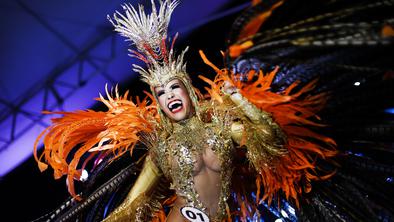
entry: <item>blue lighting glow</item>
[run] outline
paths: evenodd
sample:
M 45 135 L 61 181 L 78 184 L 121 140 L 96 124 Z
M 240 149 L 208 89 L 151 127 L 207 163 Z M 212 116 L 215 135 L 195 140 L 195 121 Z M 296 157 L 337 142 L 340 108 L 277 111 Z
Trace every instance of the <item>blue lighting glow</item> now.
M 388 108 L 383 111 L 390 114 L 394 114 L 394 107 L 390 108 Z
M 284 202 L 284 206 L 288 213 L 290 213 L 293 217 L 297 216 L 295 214 L 295 209 L 291 206 L 290 205 L 287 201 L 281 201 Z
M 115 84 L 125 82 L 133 77 L 133 73 L 131 69 L 131 59 L 127 55 L 125 39 L 114 33 L 105 17 L 120 8 L 124 1 L 115 0 L 111 1 L 100 1 L 88 0 L 69 5 L 67 1 L 53 2 L 42 2 L 35 4 L 25 1 L 8 1 L 0 14 L 1 21 L 0 26 L 2 30 L 9 30 L 1 38 L 2 42 L 6 42 L 0 53 L 4 59 L 0 60 L 0 72 L 2 76 L 0 84 L 0 177 L 4 176 L 14 168 L 32 156 L 33 145 L 36 138 L 49 123 L 49 116 L 41 117 L 41 110 L 58 111 L 69 111 L 89 108 L 95 104 L 93 98 L 98 97 L 98 93 L 103 91 L 105 83 Z M 183 1 L 174 13 L 171 23 L 170 34 L 172 30 L 178 30 L 183 38 L 187 38 L 187 34 L 210 21 L 241 10 L 245 5 L 224 11 L 223 6 L 228 2 L 224 0 L 211 1 L 202 0 L 198 1 Z M 136 0 L 132 4 L 143 3 L 146 1 Z M 88 10 L 91 5 L 95 5 L 95 10 Z M 199 13 L 189 13 L 194 10 Z M 10 8 L 19 10 L 5 10 Z
M 355 156 L 362 157 L 365 155 L 361 153 L 350 152 L 352 151 L 347 151 L 347 153 Z

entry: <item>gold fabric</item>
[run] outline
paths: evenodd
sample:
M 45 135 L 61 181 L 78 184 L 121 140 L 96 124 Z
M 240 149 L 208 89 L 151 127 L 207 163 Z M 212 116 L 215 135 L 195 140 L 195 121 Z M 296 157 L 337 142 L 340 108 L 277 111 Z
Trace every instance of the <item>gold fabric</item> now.
M 232 137 L 238 144 L 245 145 L 247 148 L 248 159 L 256 169 L 260 169 L 269 168 L 272 163 L 279 159 L 277 158 L 284 155 L 288 152 L 284 146 L 286 142 L 286 137 L 278 125 L 273 120 L 270 114 L 259 109 L 242 96 L 238 91 L 230 96 L 231 100 L 242 110 L 245 115 L 242 122 L 242 128 L 240 123 L 235 123 L 232 127 Z M 246 116 L 250 121 L 244 120 Z
M 176 194 L 186 200 L 185 206 L 197 207 L 209 216 L 211 221 L 222 221 L 226 212 L 226 203 L 230 193 L 230 184 L 233 167 L 232 162 L 234 151 L 238 144 L 248 149 L 248 156 L 252 164 L 258 166 L 263 163 L 267 165 L 276 158 L 284 154 L 283 145 L 285 138 L 277 124 L 273 122 L 269 114 L 259 110 L 241 97 L 232 98 L 226 95 L 221 103 L 210 100 L 200 103 L 201 117 L 195 116 L 186 120 L 171 124 L 170 128 L 158 128 L 157 136 L 149 138 L 158 140 L 149 144 L 150 153 L 166 178 L 171 182 L 171 188 L 175 190 Z M 215 217 L 211 216 L 203 202 L 199 199 L 199 195 L 194 186 L 193 170 L 196 158 L 203 153 L 205 149 L 211 149 L 220 160 L 220 198 L 217 212 Z M 124 212 L 129 211 L 134 212 L 135 205 L 134 203 L 138 194 L 143 194 L 143 191 L 134 191 L 134 186 L 126 201 L 116 210 L 115 214 L 120 216 L 120 211 Z M 154 180 L 149 180 L 149 186 L 154 186 Z M 129 213 L 121 213 L 126 216 L 136 216 Z M 151 174 L 157 175 L 155 170 L 150 170 Z M 111 215 L 115 219 L 119 218 Z
M 150 157 L 148 156 L 145 161 L 143 168 L 136 182 L 124 201 L 120 206 L 115 209 L 104 221 L 107 222 L 116 222 L 139 221 L 144 221 L 151 216 L 151 212 L 146 208 L 150 208 L 160 203 L 155 203 L 149 198 L 153 189 L 157 184 L 162 174 L 152 161 Z

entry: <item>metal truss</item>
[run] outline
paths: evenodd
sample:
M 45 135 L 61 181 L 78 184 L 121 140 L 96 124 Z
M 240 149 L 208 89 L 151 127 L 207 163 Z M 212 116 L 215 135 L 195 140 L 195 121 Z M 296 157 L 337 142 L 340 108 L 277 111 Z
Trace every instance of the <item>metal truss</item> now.
M 19 6 L 61 41 L 70 49 L 75 52 L 75 56 L 64 63 L 56 67 L 49 73 L 45 79 L 29 89 L 24 96 L 16 101 L 8 101 L 0 99 L 0 106 L 4 106 L 0 113 L 0 127 L 5 125 L 10 126 L 10 131 L 6 134 L 0 135 L 0 155 L 8 146 L 27 132 L 31 128 L 37 124 L 45 126 L 44 117 L 42 110 L 52 111 L 55 110 L 62 110 L 62 104 L 80 88 L 96 75 L 101 75 L 111 83 L 115 82 L 106 72 L 106 68 L 115 57 L 116 34 L 110 27 L 102 29 L 94 35 L 93 40 L 85 47 L 81 50 L 63 35 L 49 24 L 48 22 L 26 5 L 23 1 L 19 0 L 17 2 Z M 204 20 L 180 29 L 184 31 L 191 30 L 212 21 L 244 9 L 250 3 L 245 3 L 218 14 L 209 17 Z M 93 55 L 94 50 L 103 44 L 110 44 L 110 46 L 105 48 L 109 49 L 108 58 L 104 58 Z M 77 71 L 73 73 L 67 73 L 68 77 L 66 81 L 62 79 L 62 75 L 70 69 L 77 67 Z M 20 119 L 28 119 L 29 124 L 22 124 Z M 61 92 L 66 88 L 70 89 L 67 94 Z M 86 66 L 92 67 L 93 69 L 85 69 Z M 32 101 L 37 104 L 31 105 Z M 73 78 L 68 75 L 75 75 Z M 105 40 L 110 39 L 110 41 Z
M 9 128 L 9 132 L 5 134 L 0 135 L 0 154 L 12 143 L 17 140 L 36 124 L 46 126 L 43 120 L 44 116 L 41 112 L 44 110 L 50 111 L 57 110 L 62 110 L 62 104 L 71 96 L 86 84 L 89 80 L 98 75 L 104 76 L 110 83 L 114 83 L 113 79 L 106 73 L 106 69 L 109 64 L 115 57 L 115 47 L 116 43 L 115 34 L 109 27 L 99 30 L 100 33 L 96 34 L 94 39 L 85 47 L 81 50 L 59 32 L 21 1 L 18 1 L 19 6 L 28 13 L 52 33 L 68 47 L 75 52 L 75 56 L 64 63 L 56 67 L 47 75 L 45 80 L 41 81 L 26 92 L 23 97 L 14 101 L 7 101 L 0 98 L 0 106 L 4 107 L 0 113 L 0 126 L 5 126 Z M 94 55 L 93 51 L 97 48 L 102 46 L 102 44 L 110 44 L 106 48 L 109 50 L 108 57 L 104 58 Z M 76 69 L 76 72 L 69 72 L 70 69 Z M 62 77 L 67 72 L 67 79 Z

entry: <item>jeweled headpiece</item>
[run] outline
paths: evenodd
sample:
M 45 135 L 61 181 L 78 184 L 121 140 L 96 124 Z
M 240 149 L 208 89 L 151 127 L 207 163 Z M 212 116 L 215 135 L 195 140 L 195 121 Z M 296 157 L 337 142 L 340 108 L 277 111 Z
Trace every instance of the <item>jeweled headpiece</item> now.
M 177 0 L 172 1 L 170 0 L 159 1 L 160 5 L 159 11 L 157 11 L 154 0 L 151 0 L 152 7 L 152 11 L 150 15 L 145 14 L 143 5 L 138 5 L 138 11 L 130 4 L 123 5 L 125 15 L 116 11 L 112 18 L 108 16 L 109 21 L 113 24 L 117 32 L 124 36 L 136 46 L 137 50 L 129 49 L 130 55 L 139 59 L 146 63 L 147 67 L 146 69 L 133 63 L 133 70 L 141 74 L 142 80 L 150 85 L 152 93 L 156 96 L 154 88 L 161 85 L 165 85 L 169 81 L 173 79 L 178 79 L 182 81 L 187 90 L 197 116 L 200 116 L 197 97 L 186 70 L 186 64 L 184 61 L 184 56 L 188 48 L 185 48 L 180 55 L 175 56 L 173 48 L 177 35 L 170 41 L 167 37 L 168 26 L 173 11 L 178 4 Z M 163 124 L 168 126 L 170 121 L 159 108 L 158 110 Z M 166 46 L 171 42 L 170 48 Z
M 135 45 L 138 51 L 129 49 L 130 56 L 138 58 L 146 63 L 147 67 L 146 69 L 133 63 L 133 70 L 141 74 L 142 80 L 146 82 L 152 87 L 158 86 L 166 83 L 173 78 L 177 78 L 182 80 L 188 84 L 188 76 L 186 73 L 186 64 L 183 59 L 184 55 L 188 48 L 182 51 L 182 53 L 176 57 L 173 50 L 173 46 L 177 36 L 172 40 L 171 47 L 167 49 L 167 34 L 169 22 L 173 11 L 178 4 L 178 1 L 171 2 L 171 0 L 160 1 L 160 7 L 158 11 L 153 0 L 151 0 L 152 8 L 151 14 L 145 14 L 143 5 L 139 5 L 138 11 L 130 4 L 122 5 L 125 11 L 125 15 L 116 11 L 112 18 L 108 16 L 109 21 L 114 25 L 116 31 L 125 37 Z

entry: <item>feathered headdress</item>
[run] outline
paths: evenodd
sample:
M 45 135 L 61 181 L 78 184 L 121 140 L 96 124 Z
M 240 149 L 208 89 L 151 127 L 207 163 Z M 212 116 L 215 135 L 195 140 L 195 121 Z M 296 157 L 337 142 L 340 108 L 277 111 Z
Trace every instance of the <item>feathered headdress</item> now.
M 129 49 L 130 56 L 137 58 L 146 63 L 147 67 L 145 69 L 139 65 L 133 64 L 133 70 L 141 74 L 142 80 L 150 85 L 152 93 L 156 96 L 154 88 L 158 86 L 164 85 L 173 79 L 181 80 L 185 86 L 187 90 L 197 116 L 199 116 L 198 99 L 186 70 L 186 62 L 184 62 L 184 56 L 189 48 L 185 48 L 180 55 L 176 56 L 174 52 L 174 44 L 178 34 L 175 35 L 172 41 L 167 38 L 168 27 L 172 13 L 175 8 L 178 4 L 177 0 L 171 0 L 159 1 L 160 7 L 158 11 L 153 0 L 151 0 L 152 8 L 152 12 L 148 15 L 145 13 L 143 4 L 138 6 L 138 11 L 131 5 L 127 4 L 123 5 L 124 14 L 117 11 L 113 14 L 113 18 L 108 16 L 109 21 L 111 22 L 117 31 L 135 46 L 137 50 Z M 165 121 L 165 115 L 158 109 L 162 120 Z M 171 43 L 169 49 L 167 43 Z
M 130 4 L 123 5 L 123 9 L 125 10 L 125 14 L 116 11 L 112 18 L 108 16 L 109 21 L 113 24 L 115 30 L 125 37 L 135 45 L 138 51 L 129 49 L 130 56 L 138 58 L 146 63 L 147 70 L 133 63 L 133 70 L 141 74 L 142 80 L 146 82 L 152 87 L 164 84 L 173 78 L 177 78 L 183 80 L 188 78 L 186 71 L 186 64 L 183 59 L 188 47 L 182 53 L 176 57 L 174 54 L 173 47 L 177 36 L 176 34 L 169 49 L 167 47 L 167 33 L 170 20 L 173 11 L 178 4 L 178 1 L 171 2 L 171 0 L 160 1 L 160 7 L 157 11 L 154 1 L 151 0 L 152 8 L 152 14 L 145 14 L 143 5 L 139 5 L 138 11 Z

